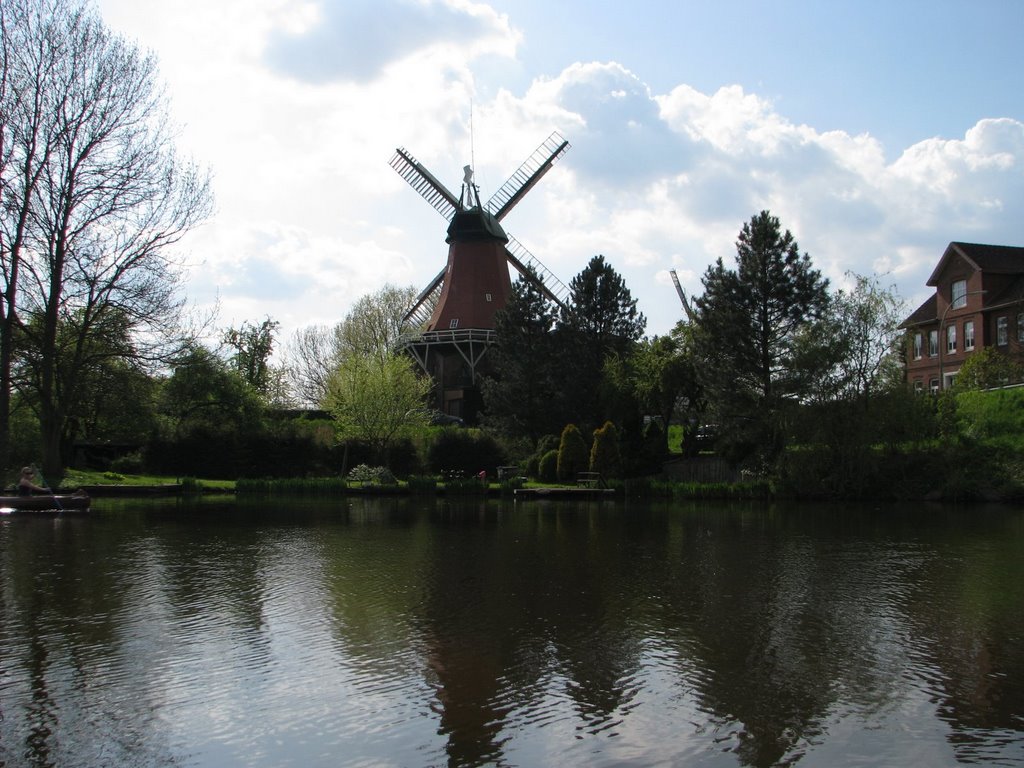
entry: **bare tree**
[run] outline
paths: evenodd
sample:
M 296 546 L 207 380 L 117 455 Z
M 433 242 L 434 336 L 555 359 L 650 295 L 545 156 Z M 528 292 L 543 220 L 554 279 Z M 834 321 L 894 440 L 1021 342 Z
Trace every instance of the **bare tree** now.
M 156 60 L 110 32 L 90 6 L 79 0 L 5 0 L 3 5 L 18 24 L 4 40 L 9 88 L 3 110 L 4 129 L 13 141 L 4 171 L 3 250 L 6 321 L 19 330 L 32 351 L 32 375 L 25 379 L 40 419 L 44 469 L 49 478 L 63 475 L 63 436 L 76 373 L 91 363 L 86 351 L 111 312 L 124 319 L 132 339 L 132 355 L 140 361 L 164 357 L 177 333 L 183 302 L 178 290 L 181 273 L 169 250 L 183 235 L 210 215 L 211 197 L 207 175 L 175 155 L 166 99 L 159 85 Z M 29 50 L 8 50 L 9 44 Z
M 296 331 L 286 346 L 285 355 L 285 367 L 292 395 L 298 401 L 307 406 L 320 406 L 327 392 L 328 381 L 331 373 L 337 366 L 337 353 L 336 332 L 340 325 L 333 328 L 321 325 L 305 327 Z
M 343 360 L 354 354 L 367 354 L 375 356 L 382 363 L 390 357 L 403 331 L 402 319 L 418 293 L 413 285 L 402 288 L 386 283 L 382 288 L 357 300 L 336 332 L 339 357 Z

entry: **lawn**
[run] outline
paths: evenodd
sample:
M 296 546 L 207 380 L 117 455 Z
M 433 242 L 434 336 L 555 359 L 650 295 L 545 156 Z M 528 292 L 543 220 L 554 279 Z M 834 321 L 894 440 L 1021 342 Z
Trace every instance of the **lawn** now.
M 149 486 L 181 483 L 184 479 L 176 476 L 142 475 L 130 475 L 107 471 L 95 471 L 68 469 L 61 486 L 65 488 L 73 488 L 81 486 L 108 485 L 124 485 Z M 234 488 L 235 480 L 204 480 L 199 481 L 202 487 L 208 489 L 230 490 Z

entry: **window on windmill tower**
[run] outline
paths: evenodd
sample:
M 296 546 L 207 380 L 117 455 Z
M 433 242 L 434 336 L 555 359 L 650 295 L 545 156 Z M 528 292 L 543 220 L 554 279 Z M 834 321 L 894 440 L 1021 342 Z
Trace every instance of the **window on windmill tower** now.
M 490 293 L 485 293 L 485 298 L 486 302 L 492 302 L 492 294 Z
M 456 329 L 458 326 L 459 320 L 457 319 L 451 319 L 450 322 L 450 329 Z

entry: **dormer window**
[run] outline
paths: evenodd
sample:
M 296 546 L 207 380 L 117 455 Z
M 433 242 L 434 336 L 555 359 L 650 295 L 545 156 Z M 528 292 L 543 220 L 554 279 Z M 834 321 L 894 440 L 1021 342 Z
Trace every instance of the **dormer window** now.
M 957 280 L 952 283 L 951 294 L 951 305 L 953 309 L 961 308 L 967 305 L 967 284 L 966 280 Z

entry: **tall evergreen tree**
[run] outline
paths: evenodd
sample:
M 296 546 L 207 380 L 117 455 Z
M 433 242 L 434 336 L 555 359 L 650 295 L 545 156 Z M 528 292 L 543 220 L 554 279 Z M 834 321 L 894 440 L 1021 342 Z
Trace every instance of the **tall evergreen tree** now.
M 515 282 L 507 305 L 495 315 L 495 327 L 498 343 L 490 352 L 492 373 L 482 381 L 482 391 L 486 410 L 484 422 L 510 437 L 527 438 L 533 447 L 544 434 L 557 434 L 564 424 L 560 411 L 561 397 L 556 374 L 560 366 L 558 346 L 555 333 L 555 308 L 532 281 L 521 277 Z
M 726 269 L 721 258 L 703 275 L 704 295 L 697 299 L 695 337 L 700 372 L 709 402 L 717 412 L 724 445 L 732 447 L 732 458 L 742 460 L 756 453 L 764 466 L 773 463 L 785 446 L 784 424 L 787 406 L 805 397 L 808 385 L 818 377 L 807 366 L 827 362 L 804 353 L 803 337 L 829 306 L 828 283 L 813 266 L 808 254 L 801 255 L 793 235 L 768 211 L 763 211 L 744 224 L 737 242 L 736 269 Z
M 602 423 L 609 414 L 605 413 L 599 400 L 605 361 L 611 355 L 628 357 L 643 334 L 647 322 L 623 279 L 601 255 L 596 255 L 570 283 L 571 300 L 567 311 L 561 313 L 558 326 L 565 363 L 560 372 L 561 391 L 572 392 L 564 418 L 592 429 Z

